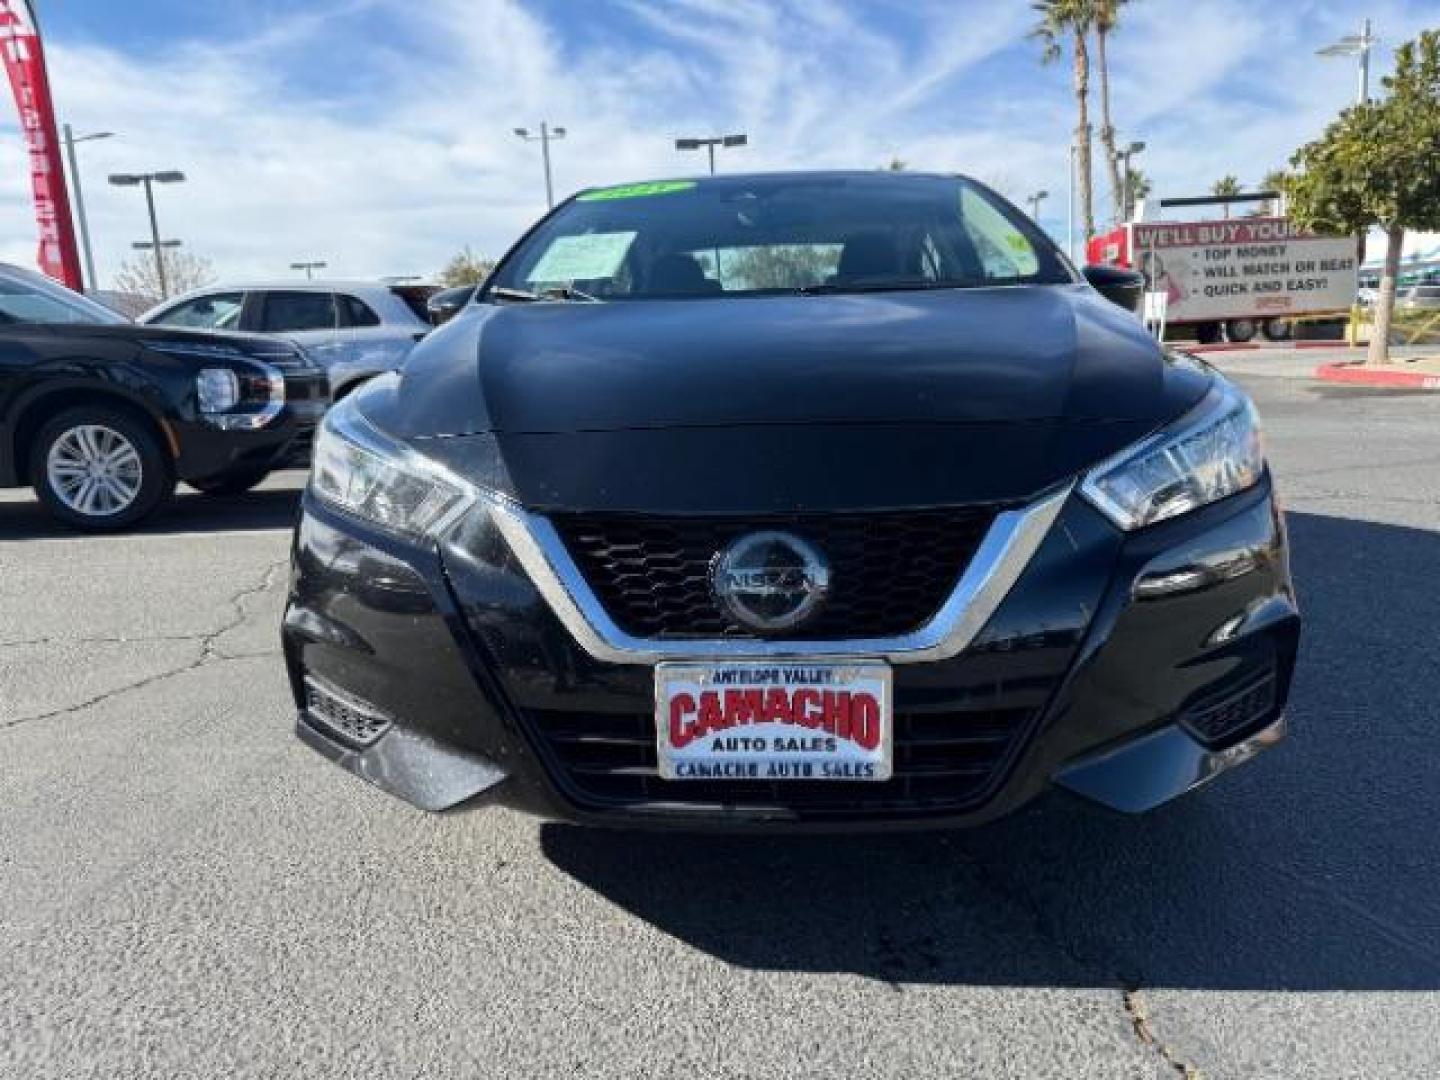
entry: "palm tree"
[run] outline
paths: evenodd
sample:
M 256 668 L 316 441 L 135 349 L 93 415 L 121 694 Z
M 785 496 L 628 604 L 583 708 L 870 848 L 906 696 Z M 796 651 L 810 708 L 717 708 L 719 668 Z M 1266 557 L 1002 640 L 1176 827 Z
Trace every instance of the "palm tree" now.
M 1211 191 L 1213 195 L 1225 198 L 1232 197 L 1240 194 L 1244 189 L 1235 175 L 1226 175 L 1212 185 Z M 1227 201 L 1223 206 L 1223 215 L 1227 220 L 1230 216 L 1230 205 Z
M 1088 108 L 1088 98 L 1090 69 L 1088 35 L 1096 22 L 1096 7 L 1098 0 L 1034 0 L 1032 6 L 1041 18 L 1029 35 L 1043 42 L 1042 62 L 1051 63 L 1064 55 L 1064 42 L 1068 40 L 1073 54 L 1073 86 L 1077 104 L 1077 124 L 1075 138 L 1081 217 L 1086 239 L 1094 234 L 1091 152 L 1091 131 Z
M 1269 191 L 1283 192 L 1283 184 L 1287 174 L 1284 169 L 1275 169 L 1268 172 L 1262 177 L 1261 184 L 1262 190 Z M 1276 214 L 1280 212 L 1281 203 L 1277 200 L 1272 200 L 1266 204 L 1267 213 Z
M 1128 0 L 1094 0 L 1096 43 L 1096 59 L 1099 77 L 1101 118 L 1100 137 L 1105 153 L 1112 191 L 1112 199 L 1117 220 L 1123 221 L 1128 219 L 1128 208 L 1122 205 L 1124 198 L 1120 160 L 1116 146 L 1115 131 L 1111 118 L 1107 50 L 1107 37 L 1115 30 L 1119 17 L 1119 9 Z
M 1121 206 L 1120 222 L 1130 221 L 1133 215 L 1132 208 L 1135 204 L 1149 196 L 1152 190 L 1152 184 L 1148 176 L 1141 169 L 1129 165 L 1126 186 L 1131 206 Z

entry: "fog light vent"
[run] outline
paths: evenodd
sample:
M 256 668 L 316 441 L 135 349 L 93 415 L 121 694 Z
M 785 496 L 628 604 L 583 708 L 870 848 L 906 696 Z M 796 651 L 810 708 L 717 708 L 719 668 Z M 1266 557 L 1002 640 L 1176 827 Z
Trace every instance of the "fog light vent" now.
M 343 694 L 307 675 L 305 680 L 306 692 L 306 712 L 313 721 L 349 742 L 363 746 L 372 745 L 392 726 L 392 719 L 375 707 Z
M 1275 676 L 1272 670 L 1259 679 L 1250 681 L 1241 687 L 1218 698 L 1210 698 L 1194 705 L 1183 714 L 1182 722 L 1198 739 L 1209 745 L 1222 744 L 1268 719 L 1275 706 Z

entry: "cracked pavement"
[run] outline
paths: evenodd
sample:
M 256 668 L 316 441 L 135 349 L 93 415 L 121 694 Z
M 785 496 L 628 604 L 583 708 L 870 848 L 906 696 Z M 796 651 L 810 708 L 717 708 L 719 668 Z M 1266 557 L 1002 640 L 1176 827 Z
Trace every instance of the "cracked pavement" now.
M 1379 1077 L 1428 1075 L 1440 1050 L 1440 799 L 1434 731 L 1440 648 L 1433 624 L 1440 597 L 1440 397 L 1322 389 L 1298 380 L 1244 375 L 1260 403 L 1289 514 L 1308 628 L 1285 747 L 1146 818 L 1121 818 L 1058 794 L 987 830 L 953 835 L 861 838 L 697 838 L 583 832 L 496 810 L 435 817 L 411 809 L 358 782 L 294 742 L 277 637 L 297 473 L 279 476 L 253 497 L 217 500 L 190 494 L 140 536 L 82 539 L 50 526 L 23 493 L 0 493 L 0 1077 L 45 1077 L 794 1076 Z

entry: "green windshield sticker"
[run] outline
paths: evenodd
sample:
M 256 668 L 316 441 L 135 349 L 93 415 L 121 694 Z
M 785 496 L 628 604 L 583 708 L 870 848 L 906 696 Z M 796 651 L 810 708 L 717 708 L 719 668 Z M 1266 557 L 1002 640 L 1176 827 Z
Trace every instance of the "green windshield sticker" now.
M 610 278 L 617 272 L 637 234 L 633 231 L 606 233 L 592 233 L 557 237 L 526 277 L 529 283 L 567 283 L 571 281 Z
M 643 197 L 673 193 L 693 189 L 697 184 L 693 181 L 660 181 L 658 182 L 636 183 L 594 190 L 578 196 L 577 201 L 599 201 Z

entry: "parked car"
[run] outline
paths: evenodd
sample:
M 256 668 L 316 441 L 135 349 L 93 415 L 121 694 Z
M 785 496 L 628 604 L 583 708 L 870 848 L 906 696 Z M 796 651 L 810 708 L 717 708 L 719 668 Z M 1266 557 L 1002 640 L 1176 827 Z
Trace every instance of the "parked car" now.
M 114 530 L 132 526 L 155 511 L 170 497 L 178 479 L 205 493 L 230 494 L 250 489 L 276 467 L 306 463 L 315 426 L 330 402 L 326 374 L 294 343 L 249 335 L 141 326 L 35 272 L 0 264 L 0 487 L 32 486 L 44 507 L 57 519 L 83 530 Z
M 283 638 L 302 740 L 359 776 L 427 810 L 499 802 L 582 823 L 754 830 L 975 824 L 1012 810 L 1056 783 L 1122 811 L 1146 811 L 1280 740 L 1300 623 L 1256 410 L 1241 389 L 1195 358 L 1164 350 L 1134 316 L 1142 279 L 1121 267 L 1090 267 L 1082 277 L 1028 217 L 984 186 L 957 176 L 855 171 L 663 181 L 585 191 L 561 205 L 507 254 L 469 309 L 420 344 L 401 372 L 376 379 L 327 414 L 299 521 Z
M 478 286 L 474 284 L 468 284 L 441 290 L 431 295 L 426 302 L 427 313 L 432 323 L 439 325 L 454 317 L 462 309 L 471 302 Z
M 333 398 L 339 400 L 373 376 L 399 367 L 414 346 L 431 328 L 424 302 L 435 289 L 426 285 L 308 281 L 205 287 L 168 300 L 141 315 L 138 321 L 148 325 L 231 330 L 280 335 L 299 343 L 329 373 Z
M 1440 285 L 1416 285 L 1400 290 L 1397 299 L 1397 306 L 1409 310 L 1440 310 Z

